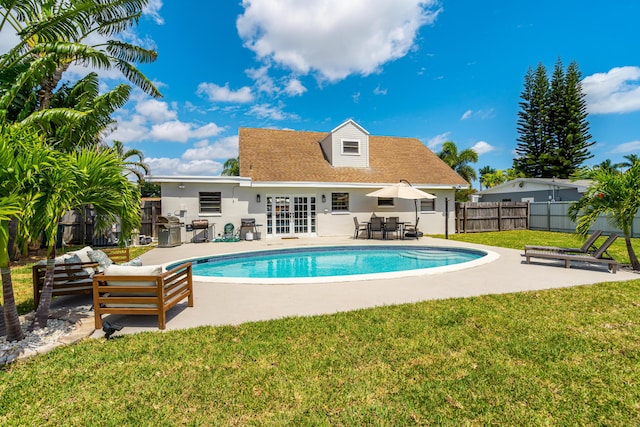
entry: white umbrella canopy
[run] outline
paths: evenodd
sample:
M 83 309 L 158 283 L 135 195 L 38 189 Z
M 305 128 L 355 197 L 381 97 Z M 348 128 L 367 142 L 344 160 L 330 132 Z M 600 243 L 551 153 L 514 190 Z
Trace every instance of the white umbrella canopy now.
M 367 194 L 365 196 L 374 197 L 384 197 L 393 198 L 410 199 L 414 200 L 416 220 L 416 225 L 418 220 L 417 203 L 417 199 L 436 199 L 436 196 L 418 189 L 414 187 L 409 183 L 405 181 L 400 182 L 380 189 Z
M 380 189 L 365 195 L 372 197 L 387 197 L 418 200 L 416 199 L 434 199 L 437 197 L 418 189 L 404 182 L 400 182 Z

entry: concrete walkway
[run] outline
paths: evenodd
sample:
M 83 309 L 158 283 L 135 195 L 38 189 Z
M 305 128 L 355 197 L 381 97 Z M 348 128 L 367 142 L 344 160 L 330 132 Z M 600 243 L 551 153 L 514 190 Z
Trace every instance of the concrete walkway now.
M 622 281 L 640 278 L 637 274 L 626 271 L 610 274 L 604 266 L 586 265 L 565 269 L 560 261 L 525 264 L 522 251 L 477 245 L 426 237 L 416 240 L 393 241 L 357 240 L 346 237 L 335 238 L 275 239 L 248 242 L 187 244 L 172 248 L 156 248 L 141 257 L 145 265 L 175 262 L 179 260 L 224 253 L 277 248 L 324 245 L 391 244 L 477 248 L 495 252 L 500 256 L 493 262 L 456 271 L 412 277 L 331 283 L 275 285 L 212 283 L 194 280 L 195 307 L 187 308 L 185 302 L 168 312 L 167 330 L 187 328 L 202 325 L 236 325 L 244 322 L 274 319 L 291 316 L 302 316 L 332 313 L 372 307 L 429 300 L 537 290 L 591 284 L 608 281 Z M 120 333 L 133 333 L 143 331 L 157 331 L 157 319 L 153 316 L 112 316 L 104 318 L 125 327 Z M 93 336 L 102 336 L 102 331 L 96 331 Z

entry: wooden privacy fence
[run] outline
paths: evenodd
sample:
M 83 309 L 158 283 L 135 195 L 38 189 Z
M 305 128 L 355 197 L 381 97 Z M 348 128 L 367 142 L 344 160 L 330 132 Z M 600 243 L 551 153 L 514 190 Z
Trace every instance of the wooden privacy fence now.
M 526 230 L 529 226 L 529 218 L 530 210 L 528 202 L 456 202 L 456 233 L 465 233 L 495 231 L 516 230 Z
M 58 237 L 59 241 L 58 246 L 60 247 L 63 241 L 65 245 L 80 244 L 103 246 L 116 245 L 120 231 L 120 225 L 117 223 L 113 225 L 111 229 L 97 235 L 95 235 L 96 212 L 91 205 L 87 205 L 81 210 L 76 210 L 68 211 L 63 217 L 59 224 L 60 229 Z M 156 231 L 157 217 L 161 212 L 161 202 L 160 198 L 143 198 L 141 202 L 141 223 L 140 234 L 156 237 Z

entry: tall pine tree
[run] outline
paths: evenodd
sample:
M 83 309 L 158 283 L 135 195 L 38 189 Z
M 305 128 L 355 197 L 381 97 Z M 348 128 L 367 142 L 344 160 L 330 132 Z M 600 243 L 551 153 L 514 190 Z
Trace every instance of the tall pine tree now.
M 514 168 L 528 176 L 543 176 L 545 172 L 545 165 L 541 158 L 550 153 L 549 118 L 548 110 L 549 86 L 546 69 L 540 62 L 534 72 L 530 66 L 525 76 L 524 85 L 520 104 L 521 110 L 518 114 L 518 135 L 516 151 L 518 158 L 514 159 Z
M 576 63 L 572 62 L 565 73 L 561 60 L 557 59 L 551 81 L 548 80 L 545 67 L 541 64 L 533 72 L 530 67 L 525 77 L 518 116 L 518 143 L 516 149 L 517 157 L 514 161 L 514 168 L 529 177 L 568 178 L 579 168 L 584 161 L 592 157 L 588 148 L 594 144 L 591 140 L 587 118 L 586 103 L 580 80 L 581 74 Z

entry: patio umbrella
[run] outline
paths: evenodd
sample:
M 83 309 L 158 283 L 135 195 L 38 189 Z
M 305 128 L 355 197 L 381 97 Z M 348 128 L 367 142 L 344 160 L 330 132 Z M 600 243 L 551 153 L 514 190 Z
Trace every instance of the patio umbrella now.
M 437 197 L 414 187 L 409 183 L 405 181 L 400 182 L 380 189 L 367 194 L 365 196 L 374 197 L 399 198 L 404 199 L 410 199 L 414 200 L 416 223 L 418 218 L 417 207 L 417 199 L 434 199 Z

